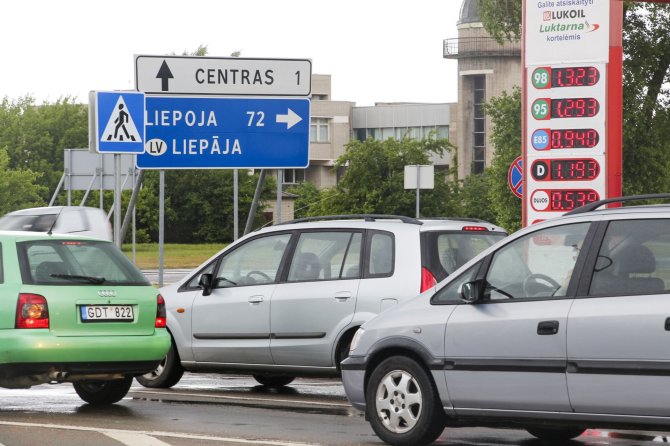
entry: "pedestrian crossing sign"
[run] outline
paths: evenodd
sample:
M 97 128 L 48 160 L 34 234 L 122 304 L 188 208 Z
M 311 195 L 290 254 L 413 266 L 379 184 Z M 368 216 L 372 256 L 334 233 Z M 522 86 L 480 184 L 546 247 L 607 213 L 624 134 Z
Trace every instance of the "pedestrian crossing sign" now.
M 138 154 L 144 152 L 145 130 L 145 96 L 143 92 L 120 91 L 114 92 L 92 91 L 89 96 L 89 143 L 91 152 L 100 153 L 125 153 Z

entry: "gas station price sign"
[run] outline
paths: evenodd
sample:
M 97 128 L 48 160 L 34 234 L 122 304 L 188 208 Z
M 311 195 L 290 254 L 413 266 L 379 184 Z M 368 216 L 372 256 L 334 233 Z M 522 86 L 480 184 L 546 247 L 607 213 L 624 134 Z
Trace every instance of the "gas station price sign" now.
M 531 136 L 531 144 L 534 150 L 566 149 L 591 148 L 596 147 L 600 139 L 599 134 L 595 129 L 536 129 Z
M 600 172 L 600 165 L 594 158 L 568 158 L 566 159 L 538 159 L 534 161 L 531 167 L 531 175 L 537 181 L 591 181 L 596 179 Z
M 531 192 L 531 205 L 534 211 L 539 212 L 558 212 L 563 213 L 596 201 L 600 200 L 600 194 L 596 191 L 592 189 L 540 189 Z
M 526 173 L 526 222 L 533 222 L 555 217 L 582 205 L 595 201 L 606 195 L 606 166 L 604 153 L 606 94 L 604 65 L 596 63 L 588 64 L 547 64 L 527 70 L 526 118 L 526 158 L 524 166 Z
M 541 89 L 567 87 L 574 87 L 593 86 L 597 84 L 600 79 L 600 70 L 593 66 L 580 66 L 576 67 L 566 67 L 560 68 L 542 67 L 536 68 L 533 72 L 531 80 L 534 88 Z

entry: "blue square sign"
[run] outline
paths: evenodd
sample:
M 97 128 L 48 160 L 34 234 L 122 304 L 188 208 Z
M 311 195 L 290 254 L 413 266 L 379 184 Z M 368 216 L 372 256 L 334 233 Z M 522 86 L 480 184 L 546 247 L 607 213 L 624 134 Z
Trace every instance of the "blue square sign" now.
M 124 91 L 112 92 L 95 91 L 90 93 L 89 113 L 93 113 L 90 120 L 93 127 L 89 129 L 90 135 L 90 150 L 99 153 L 122 153 L 139 154 L 144 152 L 145 130 L 145 93 Z

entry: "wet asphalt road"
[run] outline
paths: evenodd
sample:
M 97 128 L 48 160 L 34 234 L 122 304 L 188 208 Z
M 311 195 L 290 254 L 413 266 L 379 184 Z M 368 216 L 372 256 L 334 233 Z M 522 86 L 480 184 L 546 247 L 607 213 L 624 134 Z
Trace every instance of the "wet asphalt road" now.
M 0 389 L 0 446 L 54 446 L 125 445 L 130 446 L 289 445 L 382 445 L 360 413 L 348 405 L 340 381 L 323 379 L 299 379 L 283 390 L 271 389 L 259 386 L 251 378 L 225 375 L 187 375 L 172 390 L 147 389 L 135 384 L 126 399 L 110 407 L 97 408 L 82 403 L 69 384 L 45 385 L 25 390 Z M 473 446 L 504 445 L 539 446 L 545 443 L 534 439 L 524 431 L 480 428 L 446 429 L 436 444 L 455 446 Z M 670 442 L 665 433 L 627 432 L 608 432 L 591 430 L 574 441 L 566 444 L 572 446 L 643 446 Z

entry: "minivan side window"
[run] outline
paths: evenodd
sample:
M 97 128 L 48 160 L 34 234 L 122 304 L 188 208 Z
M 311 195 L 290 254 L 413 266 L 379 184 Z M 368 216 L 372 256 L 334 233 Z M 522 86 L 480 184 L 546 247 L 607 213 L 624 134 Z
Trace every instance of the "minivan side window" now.
M 670 236 L 668 229 L 670 222 L 666 219 L 656 219 L 654 220 L 635 220 L 613 221 L 609 224 L 599 251 L 595 266 L 590 289 L 590 295 L 612 296 L 619 295 L 642 295 L 666 292 L 669 288 L 668 283 L 670 279 Z
M 395 257 L 394 244 L 394 240 L 392 234 L 384 232 L 371 231 L 368 240 L 368 265 L 366 277 L 387 277 L 393 275 Z
M 504 246 L 494 254 L 486 278 L 484 297 L 493 301 L 526 298 L 565 297 L 580 250 L 591 223 L 581 223 L 547 228 L 525 235 Z
M 224 287 L 267 284 L 275 282 L 282 259 L 291 237 L 291 233 L 285 233 L 256 238 L 244 244 L 233 251 L 225 254 L 220 263 L 214 282 L 215 287 Z
M 470 282 L 475 280 L 475 276 L 481 265 L 481 261 L 468 269 L 457 278 L 436 293 L 431 300 L 431 303 L 438 304 L 451 304 L 462 303 L 461 296 L 461 291 L 463 284 Z
M 319 280 L 328 280 L 339 279 L 345 275 L 350 278 L 358 276 L 360 258 L 361 234 L 343 231 L 317 232 L 303 232 L 299 238 L 291 263 L 288 275 L 288 281 L 293 282 Z

